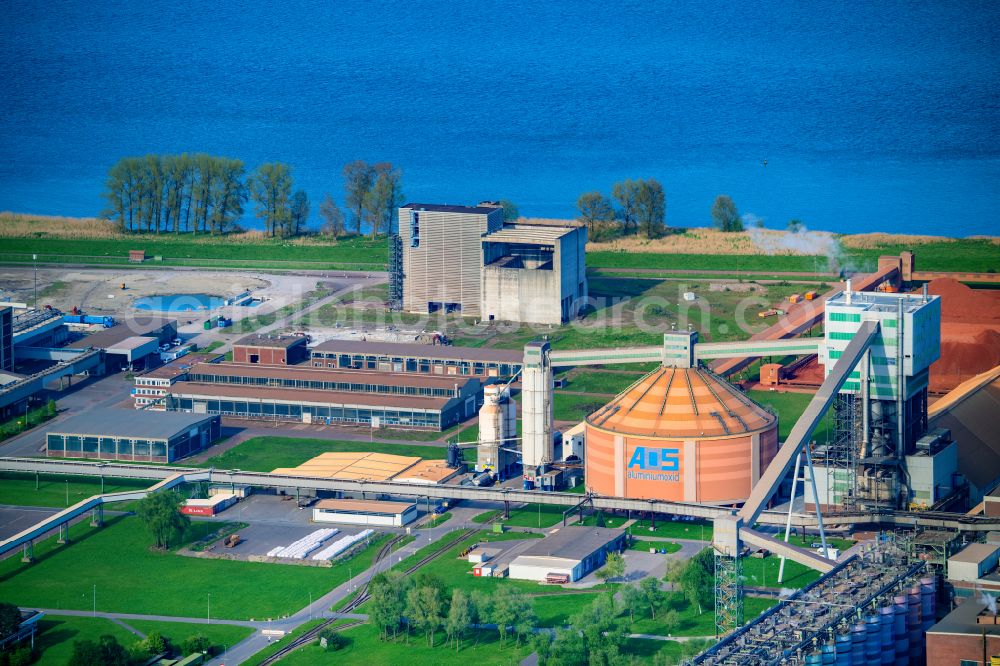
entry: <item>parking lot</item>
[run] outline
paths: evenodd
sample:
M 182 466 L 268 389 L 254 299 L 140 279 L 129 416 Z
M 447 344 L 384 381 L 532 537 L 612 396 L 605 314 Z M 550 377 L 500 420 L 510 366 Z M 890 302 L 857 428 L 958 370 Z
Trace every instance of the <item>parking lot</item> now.
M 235 547 L 227 548 L 219 541 L 214 543 L 208 552 L 232 554 L 240 557 L 259 556 L 264 556 L 275 547 L 287 546 L 317 530 L 325 528 L 336 528 L 341 531 L 326 541 L 323 545 L 327 545 L 344 536 L 357 533 L 366 528 L 359 526 L 351 526 L 327 524 L 320 524 L 305 526 L 280 525 L 256 523 L 238 531 L 241 541 Z

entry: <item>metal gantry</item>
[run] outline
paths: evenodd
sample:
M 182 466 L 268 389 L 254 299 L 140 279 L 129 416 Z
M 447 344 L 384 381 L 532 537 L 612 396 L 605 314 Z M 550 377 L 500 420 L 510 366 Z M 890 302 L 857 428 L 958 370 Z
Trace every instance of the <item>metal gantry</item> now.
M 739 552 L 731 556 L 715 550 L 714 554 L 715 586 L 715 606 L 716 636 L 720 638 L 739 628 L 743 625 L 743 587 L 741 583 L 742 569 L 742 562 Z
M 403 287 L 404 277 L 401 236 L 397 233 L 391 233 L 388 240 L 388 261 L 389 283 L 388 304 L 390 310 L 397 311 L 402 310 L 403 296 Z

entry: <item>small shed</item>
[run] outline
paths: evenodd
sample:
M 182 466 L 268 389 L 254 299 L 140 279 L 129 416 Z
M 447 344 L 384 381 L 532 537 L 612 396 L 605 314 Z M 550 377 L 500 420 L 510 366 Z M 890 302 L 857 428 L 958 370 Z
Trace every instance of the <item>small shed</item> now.
M 145 250 L 129 250 L 129 263 L 143 263 L 146 259 L 146 255 Z

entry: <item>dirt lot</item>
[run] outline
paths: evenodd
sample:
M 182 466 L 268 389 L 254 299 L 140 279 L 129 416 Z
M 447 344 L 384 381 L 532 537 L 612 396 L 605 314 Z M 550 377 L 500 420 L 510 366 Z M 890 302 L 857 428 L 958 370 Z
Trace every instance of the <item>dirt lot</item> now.
M 90 314 L 126 315 L 132 313 L 132 305 L 136 299 L 154 295 L 203 293 L 223 297 L 232 297 L 247 291 L 270 302 L 270 306 L 279 307 L 295 301 L 327 280 L 321 276 L 274 275 L 242 271 L 224 272 L 189 269 L 134 270 L 108 269 L 45 269 L 38 269 L 38 306 L 49 305 L 67 312 L 76 306 Z M 26 267 L 0 269 L 0 299 L 31 303 L 33 299 L 33 271 Z M 124 282 L 126 290 L 120 289 Z

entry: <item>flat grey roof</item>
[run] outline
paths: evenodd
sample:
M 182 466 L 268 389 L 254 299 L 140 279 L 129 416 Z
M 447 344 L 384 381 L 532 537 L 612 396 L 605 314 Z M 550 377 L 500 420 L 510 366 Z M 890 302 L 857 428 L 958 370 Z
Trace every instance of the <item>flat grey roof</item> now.
M 577 560 L 581 560 L 623 535 L 626 531 L 621 529 L 575 526 L 567 526 L 561 528 L 556 532 L 536 541 L 521 553 L 522 556 L 533 557 L 553 557 Z
M 927 633 L 970 635 L 981 636 L 983 631 L 992 636 L 1000 636 L 1000 625 L 990 624 L 977 624 L 977 616 L 986 609 L 986 605 L 973 599 L 967 599 L 939 622 L 930 628 Z
M 110 328 L 98 331 L 72 343 L 66 346 L 72 349 L 83 349 L 92 347 L 105 349 L 133 336 L 158 335 L 167 325 L 176 324 L 176 319 L 161 317 L 144 317 L 140 316 L 123 321 Z
M 244 364 L 224 362 L 196 364 L 189 368 L 189 376 L 223 376 L 333 382 L 347 382 L 356 384 L 454 389 L 456 385 L 463 387 L 473 381 L 479 382 L 479 378 L 473 375 L 445 375 L 417 373 L 394 373 L 345 369 L 317 368 L 306 365 L 294 366 L 262 366 L 258 364 Z M 191 381 L 206 383 L 194 377 Z
M 957 562 L 978 564 L 993 556 L 1000 549 L 1000 545 L 983 543 L 972 543 L 954 555 L 949 558 L 949 562 Z
M 503 210 L 499 208 L 476 206 L 449 205 L 418 203 L 408 203 L 400 208 L 421 211 L 456 213 L 470 214 L 487 215 L 496 210 Z
M 516 243 L 533 245 L 540 244 L 555 244 L 561 237 L 577 232 L 577 227 L 539 226 L 516 224 L 505 226 L 499 230 L 483 237 L 482 242 L 497 242 Z
M 392 357 L 412 357 L 436 359 L 509 363 L 521 364 L 523 360 L 523 353 L 517 350 L 448 346 L 450 345 L 429 345 L 414 343 L 395 343 L 332 339 L 312 347 L 313 352 L 373 355 L 382 355 Z
M 91 409 L 72 416 L 48 429 L 47 434 L 129 437 L 152 439 L 168 439 L 202 423 L 218 417 L 213 415 L 193 414 L 178 412 L 161 412 L 145 410 L 104 408 L 105 409 Z
M 282 348 L 286 349 L 306 341 L 305 336 L 279 335 L 255 334 L 250 334 L 233 343 L 234 347 L 241 346 L 245 346 L 271 348 Z

